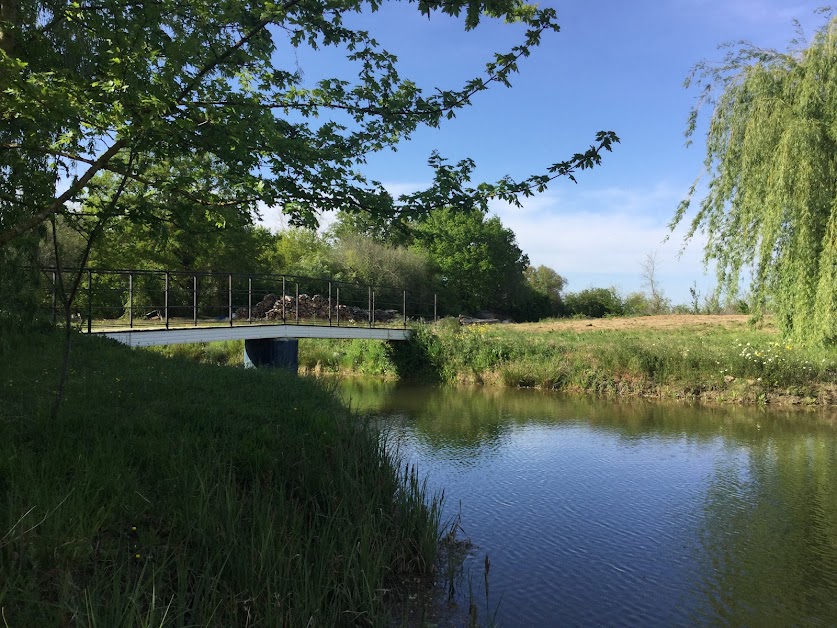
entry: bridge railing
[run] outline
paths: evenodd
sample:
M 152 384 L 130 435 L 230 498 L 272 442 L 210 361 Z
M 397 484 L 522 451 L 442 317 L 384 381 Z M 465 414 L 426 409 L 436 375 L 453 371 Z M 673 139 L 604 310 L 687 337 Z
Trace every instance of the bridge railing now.
M 256 274 L 91 268 L 83 271 L 81 284 L 72 308 L 73 319 L 87 332 L 123 329 L 147 329 L 266 324 L 390 327 L 406 327 L 410 321 L 433 321 L 437 315 L 437 296 L 424 286 L 410 287 L 360 284 L 329 279 L 279 274 Z M 45 269 L 53 320 L 57 322 L 63 318 L 60 284 L 68 285 L 78 270 Z

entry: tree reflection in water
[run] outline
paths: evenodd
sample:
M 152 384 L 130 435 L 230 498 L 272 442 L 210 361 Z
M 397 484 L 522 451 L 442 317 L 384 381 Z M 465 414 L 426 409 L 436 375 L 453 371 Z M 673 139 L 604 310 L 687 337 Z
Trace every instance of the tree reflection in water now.
M 635 620 L 647 624 L 689 623 L 747 625 L 835 624 L 837 618 L 837 430 L 831 417 L 796 411 L 776 412 L 740 407 L 700 407 L 633 400 L 616 402 L 522 390 L 438 387 L 350 380 L 341 384 L 341 392 L 360 411 L 371 413 L 408 442 L 418 461 L 448 492 L 454 511 L 461 499 L 466 513 L 464 526 L 492 559 L 492 591 L 504 591 L 499 617 L 505 624 L 550 625 L 550 621 L 597 623 Z

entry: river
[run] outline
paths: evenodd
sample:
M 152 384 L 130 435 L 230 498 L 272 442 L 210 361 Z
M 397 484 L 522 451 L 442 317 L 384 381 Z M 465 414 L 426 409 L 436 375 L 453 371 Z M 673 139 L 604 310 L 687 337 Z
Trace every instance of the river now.
M 445 491 L 445 518 L 461 517 L 461 527 L 474 546 L 467 553 L 454 597 L 461 615 L 472 598 L 483 625 L 493 618 L 502 626 L 649 625 L 837 625 L 837 421 L 810 412 L 776 412 L 740 407 L 708 408 L 634 401 L 617 403 L 522 390 L 443 388 L 351 380 L 341 383 L 341 393 L 356 409 L 373 414 L 386 428 L 406 460 L 417 465 L 433 489 Z M 485 556 L 490 560 L 487 596 L 484 575 Z

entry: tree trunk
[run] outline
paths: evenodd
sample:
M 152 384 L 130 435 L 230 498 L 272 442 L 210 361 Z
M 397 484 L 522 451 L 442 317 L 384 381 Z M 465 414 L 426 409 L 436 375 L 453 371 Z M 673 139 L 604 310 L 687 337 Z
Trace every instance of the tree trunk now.
M 72 302 L 68 300 L 64 304 L 64 342 L 62 356 L 62 361 L 57 388 L 51 412 L 51 418 L 53 422 L 57 419 L 59 413 L 65 396 L 66 383 L 68 379 L 72 342 Z

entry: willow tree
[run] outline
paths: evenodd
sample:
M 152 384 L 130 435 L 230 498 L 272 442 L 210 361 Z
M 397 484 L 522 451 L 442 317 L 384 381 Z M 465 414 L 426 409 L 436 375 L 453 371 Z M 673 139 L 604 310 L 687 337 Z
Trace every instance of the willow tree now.
M 712 109 L 706 139 L 705 173 L 709 180 L 686 239 L 701 231 L 708 236 L 704 261 L 717 263 L 719 288 L 734 297 L 742 278 L 749 274 L 756 316 L 763 314 L 766 302 L 777 313 L 779 326 L 793 340 L 810 344 L 837 341 L 837 21 L 831 15 L 809 44 L 801 37 L 792 41 L 788 52 L 761 49 L 745 41 L 731 47 L 722 64 L 698 63 L 685 85 L 697 84 L 703 90 L 690 116 L 687 138 L 694 135 L 701 110 Z M 679 225 L 701 186 L 698 179 L 678 209 L 671 226 Z

